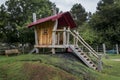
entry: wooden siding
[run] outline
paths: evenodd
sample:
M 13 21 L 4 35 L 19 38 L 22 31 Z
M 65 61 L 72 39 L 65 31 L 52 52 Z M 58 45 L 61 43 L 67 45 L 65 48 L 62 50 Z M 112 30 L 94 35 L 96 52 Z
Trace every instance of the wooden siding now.
M 42 23 L 36 26 L 38 39 L 38 45 L 52 45 L 52 32 L 54 24 L 55 23 L 51 21 L 47 21 L 47 22 Z

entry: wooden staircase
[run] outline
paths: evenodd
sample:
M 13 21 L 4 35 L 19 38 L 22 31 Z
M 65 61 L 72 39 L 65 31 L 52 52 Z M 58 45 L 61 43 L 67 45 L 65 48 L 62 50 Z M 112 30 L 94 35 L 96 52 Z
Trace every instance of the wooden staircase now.
M 73 45 L 73 44 L 68 47 L 73 51 L 73 53 L 79 57 L 79 59 L 80 59 L 89 67 L 95 70 L 98 70 L 98 66 L 95 66 L 99 64 L 95 64 L 92 60 L 92 58 L 91 58 L 84 52 L 82 51 L 84 50 L 80 50 L 82 49 L 78 46 L 78 42 L 84 46 L 91 54 L 91 56 L 92 54 L 95 59 L 96 57 L 96 60 L 99 60 L 98 54 L 97 53 L 89 44 L 85 42 L 83 38 L 76 32 L 75 31 L 73 32 L 69 30 L 68 31 L 77 41 L 77 43 Z
M 95 70 L 97 70 L 97 66 L 95 64 L 83 51 L 78 47 L 76 47 L 72 45 L 70 45 L 69 48 L 73 51 L 75 55 L 77 55 L 79 59 L 80 59 L 89 67 Z

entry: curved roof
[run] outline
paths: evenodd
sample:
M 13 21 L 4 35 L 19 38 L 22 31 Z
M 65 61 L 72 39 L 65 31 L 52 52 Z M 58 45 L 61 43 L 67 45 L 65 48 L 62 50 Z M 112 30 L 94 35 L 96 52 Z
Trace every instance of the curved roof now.
M 76 25 L 72 17 L 69 12 L 66 12 L 62 13 L 51 16 L 37 20 L 37 21 L 32 23 L 28 25 L 29 28 L 36 25 L 43 23 L 43 22 L 52 21 L 58 20 L 58 27 L 62 27 L 67 26 L 71 28 L 75 28 L 76 26 Z

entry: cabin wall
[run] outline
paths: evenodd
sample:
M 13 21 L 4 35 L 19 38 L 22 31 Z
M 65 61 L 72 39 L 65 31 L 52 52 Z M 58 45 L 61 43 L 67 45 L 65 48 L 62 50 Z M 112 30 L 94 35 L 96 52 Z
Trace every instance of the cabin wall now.
M 54 25 L 55 22 L 49 21 L 42 23 L 36 26 L 37 33 L 38 41 L 38 45 L 52 45 L 52 32 Z

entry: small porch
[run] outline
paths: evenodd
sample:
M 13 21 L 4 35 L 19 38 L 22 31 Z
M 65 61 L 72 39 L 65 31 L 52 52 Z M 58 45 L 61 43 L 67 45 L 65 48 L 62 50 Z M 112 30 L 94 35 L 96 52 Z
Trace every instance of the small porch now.
M 41 44 L 37 44 L 33 47 L 38 48 L 69 48 L 70 45 L 73 45 L 78 46 L 78 40 L 69 32 L 71 32 L 69 27 L 67 28 L 65 27 L 62 29 L 53 30 L 52 33 L 53 34 L 52 37 L 52 43 L 47 45 L 46 44 L 42 45 Z M 76 32 L 78 33 L 77 30 Z M 75 31 L 75 30 L 74 29 L 74 31 Z

